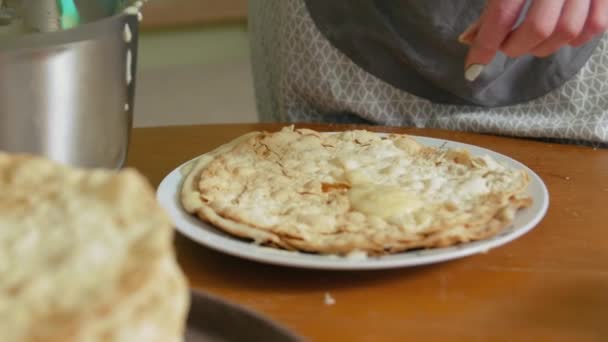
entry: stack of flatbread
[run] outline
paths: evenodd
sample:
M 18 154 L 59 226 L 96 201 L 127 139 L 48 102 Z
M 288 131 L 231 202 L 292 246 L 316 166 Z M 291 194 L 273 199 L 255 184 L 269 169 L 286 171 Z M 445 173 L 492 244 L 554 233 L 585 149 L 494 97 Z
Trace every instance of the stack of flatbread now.
M 176 263 L 172 243 L 172 227 L 167 217 L 157 204 L 151 187 L 137 172 L 130 170 L 115 172 L 96 170 L 86 171 L 60 166 L 44 159 L 26 156 L 12 156 L 0 153 L 0 341 L 105 341 L 153 341 L 182 341 L 189 298 L 186 281 Z
M 407 135 L 381 134 L 360 130 L 337 133 L 321 133 L 311 130 L 288 127 L 277 133 L 252 132 L 199 158 L 191 168 L 182 184 L 181 199 L 185 210 L 229 233 L 259 243 L 289 250 L 343 255 L 364 252 L 372 256 L 418 248 L 442 247 L 493 236 L 512 222 L 518 209 L 529 206 L 532 199 L 527 195 L 528 177 L 526 171 L 508 168 L 488 156 L 473 156 L 465 150 L 442 149 L 423 146 Z

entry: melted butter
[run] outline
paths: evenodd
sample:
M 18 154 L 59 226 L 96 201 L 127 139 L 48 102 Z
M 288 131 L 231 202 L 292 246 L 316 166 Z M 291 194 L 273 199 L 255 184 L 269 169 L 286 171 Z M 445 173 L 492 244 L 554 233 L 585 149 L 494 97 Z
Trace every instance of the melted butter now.
M 344 173 L 344 176 L 347 181 L 352 185 L 361 184 L 366 184 L 371 182 L 371 179 L 361 171 L 353 170 L 355 171 L 348 171 Z
M 480 177 L 476 177 L 466 181 L 460 185 L 460 193 L 471 195 L 477 195 L 487 193 L 489 190 L 487 186 L 486 180 Z
M 376 216 L 384 219 L 388 219 L 405 214 L 409 213 L 421 207 L 424 204 L 412 194 L 404 191 L 400 188 L 395 186 L 368 184 L 354 184 L 351 188 L 348 194 L 352 209 L 371 216 Z

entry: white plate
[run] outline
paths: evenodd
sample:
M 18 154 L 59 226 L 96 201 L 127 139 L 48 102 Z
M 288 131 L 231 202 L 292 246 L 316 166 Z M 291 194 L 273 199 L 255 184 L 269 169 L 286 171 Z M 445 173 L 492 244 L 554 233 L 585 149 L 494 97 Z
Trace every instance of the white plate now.
M 471 145 L 438 139 L 423 137 L 415 137 L 420 143 L 430 146 L 443 146 L 449 148 L 465 148 L 475 155 L 488 155 L 512 167 L 524 169 L 529 173 L 530 181 L 528 192 L 533 199 L 533 206 L 519 211 L 512 225 L 496 236 L 483 240 L 450 247 L 406 252 L 379 257 L 361 258 L 347 258 L 292 252 L 259 246 L 233 237 L 206 223 L 190 215 L 182 209 L 179 199 L 179 193 L 183 176 L 180 170 L 183 165 L 168 174 L 158 188 L 157 197 L 163 207 L 167 210 L 179 232 L 202 245 L 227 254 L 255 261 L 278 265 L 304 268 L 340 270 L 382 269 L 423 265 L 455 259 L 487 251 L 515 240 L 535 227 L 545 215 L 549 204 L 549 196 L 546 186 L 538 175 L 524 165 L 508 157 L 486 149 Z

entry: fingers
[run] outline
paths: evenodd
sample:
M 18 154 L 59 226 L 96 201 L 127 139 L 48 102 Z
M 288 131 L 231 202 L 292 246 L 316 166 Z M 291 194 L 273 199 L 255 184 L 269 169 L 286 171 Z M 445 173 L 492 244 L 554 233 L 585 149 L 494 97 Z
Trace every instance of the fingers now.
M 548 56 L 554 53 L 562 47 L 566 45 L 571 41 L 577 38 L 583 31 L 589 12 L 591 0 L 566 0 L 562 12 L 561 16 L 557 23 L 553 32 L 549 38 L 532 49 L 531 54 L 540 57 Z
M 568 43 L 572 46 L 579 46 L 587 42 L 596 36 L 605 32 L 608 28 L 608 0 L 592 0 L 590 3 L 590 8 L 582 33 L 575 39 Z
M 515 58 L 526 54 L 546 40 L 552 35 L 560 19 L 565 0 L 535 0 L 527 14 L 522 24 L 514 31 L 511 34 L 503 44 L 501 50 L 508 56 Z
M 483 71 L 484 66 L 490 63 L 496 54 L 500 50 L 510 57 L 514 58 L 529 54 L 541 57 L 550 56 L 565 45 L 579 46 L 587 42 L 608 29 L 608 0 L 534 0 L 522 23 L 518 28 L 513 29 L 527 0 L 488 0 L 488 3 L 479 21 L 467 29 L 459 38 L 461 43 L 471 45 L 465 61 L 466 70 L 465 77 L 470 81 L 475 80 Z
M 481 17 L 477 35 L 474 40 L 467 56 L 465 63 L 467 69 L 474 65 L 487 65 L 492 61 L 504 40 L 512 30 L 525 4 L 526 0 L 489 0 L 487 5 Z M 548 0 L 551 1 L 559 1 L 557 0 Z
M 480 25 L 481 25 L 480 21 L 477 21 L 470 26 L 458 37 L 458 41 L 462 44 L 469 45 L 473 44 L 479 32 Z

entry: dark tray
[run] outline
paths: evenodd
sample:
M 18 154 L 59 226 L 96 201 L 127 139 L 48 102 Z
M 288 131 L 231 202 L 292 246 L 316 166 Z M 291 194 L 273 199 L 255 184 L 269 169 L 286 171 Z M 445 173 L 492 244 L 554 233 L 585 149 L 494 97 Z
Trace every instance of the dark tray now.
M 211 295 L 191 290 L 191 306 L 187 322 L 186 342 L 262 341 L 267 342 L 283 342 L 302 341 L 304 340 L 286 329 L 259 314 Z

